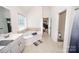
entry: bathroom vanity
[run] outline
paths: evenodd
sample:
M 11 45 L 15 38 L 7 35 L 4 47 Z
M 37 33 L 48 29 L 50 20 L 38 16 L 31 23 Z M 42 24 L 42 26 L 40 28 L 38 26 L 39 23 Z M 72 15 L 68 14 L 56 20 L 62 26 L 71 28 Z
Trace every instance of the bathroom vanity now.
M 20 33 L 14 34 L 15 33 L 10 33 L 9 36 L 5 36 L 4 38 L 0 38 L 0 53 L 19 53 L 23 52 L 23 51 L 25 47 L 26 46 L 31 45 L 38 40 L 41 40 L 42 39 L 41 32 L 39 31 L 28 31 L 24 33 Z M 3 36 L 4 36 L 4 35 L 3 34 Z
M 5 38 L 2 40 L 1 41 L 3 41 L 4 43 L 7 43 L 5 42 L 6 40 L 7 42 L 9 41 L 12 40 L 12 42 L 9 42 L 7 45 L 4 44 L 4 45 L 0 46 L 1 48 L 0 48 L 0 53 L 21 53 L 22 52 L 25 46 L 25 40 L 23 39 L 23 37 L 22 37 L 23 34 L 10 34 L 10 36 L 8 38 L 5 39 Z M 4 40 L 4 41 L 3 40 Z

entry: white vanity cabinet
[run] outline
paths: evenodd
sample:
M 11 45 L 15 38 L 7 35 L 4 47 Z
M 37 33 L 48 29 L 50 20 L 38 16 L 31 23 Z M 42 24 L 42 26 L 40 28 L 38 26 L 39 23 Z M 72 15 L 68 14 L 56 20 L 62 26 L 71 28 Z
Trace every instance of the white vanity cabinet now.
M 15 40 L 12 44 L 11 42 L 11 46 L 10 49 L 11 53 L 19 53 L 19 49 L 18 42 L 20 41 Z
M 22 36 L 18 38 L 9 44 L 5 47 L 0 50 L 0 53 L 21 53 L 23 50 L 25 46 L 25 41 L 22 37 Z
M 25 46 L 25 42 L 23 38 L 19 37 L 21 38 L 19 38 L 12 43 L 11 46 L 11 53 L 18 53 L 22 52 Z
M 11 51 L 9 50 L 11 50 L 10 46 L 7 46 L 3 48 L 0 50 L 0 53 L 10 53 Z
M 21 38 L 18 40 L 20 40 L 18 44 L 19 48 L 18 46 L 20 52 L 22 52 L 24 50 L 25 46 L 25 39 Z

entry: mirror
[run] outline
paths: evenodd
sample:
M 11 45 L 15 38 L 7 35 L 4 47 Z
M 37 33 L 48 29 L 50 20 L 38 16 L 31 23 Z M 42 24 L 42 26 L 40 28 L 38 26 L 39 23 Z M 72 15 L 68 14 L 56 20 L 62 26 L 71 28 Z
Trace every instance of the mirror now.
M 0 6 L 0 34 L 4 34 L 9 33 L 13 30 L 11 28 L 11 24 L 10 11 L 9 10 L 5 8 Z

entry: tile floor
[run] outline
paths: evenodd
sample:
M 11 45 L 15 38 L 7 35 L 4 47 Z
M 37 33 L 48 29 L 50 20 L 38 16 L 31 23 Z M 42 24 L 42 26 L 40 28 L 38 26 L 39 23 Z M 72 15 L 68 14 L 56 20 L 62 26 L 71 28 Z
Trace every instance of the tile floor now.
M 42 43 L 37 46 L 34 45 L 26 46 L 23 52 L 24 53 L 62 53 L 63 51 L 63 43 L 61 42 L 55 43 L 57 42 L 55 42 L 51 39 L 50 38 L 45 32 L 42 39 L 43 43 Z

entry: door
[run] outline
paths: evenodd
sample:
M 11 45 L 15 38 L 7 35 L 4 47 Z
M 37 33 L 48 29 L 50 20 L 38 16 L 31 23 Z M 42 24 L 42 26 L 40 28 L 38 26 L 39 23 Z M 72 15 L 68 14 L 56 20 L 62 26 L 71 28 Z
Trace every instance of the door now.
M 60 32 L 57 33 L 61 35 L 61 39 L 58 39 L 62 41 L 64 40 L 64 36 L 65 26 L 66 15 L 66 11 L 62 11 L 64 12 L 59 13 L 59 27 L 58 31 Z
M 49 22 L 48 18 L 43 18 L 43 32 L 49 33 L 48 32 L 48 22 Z

